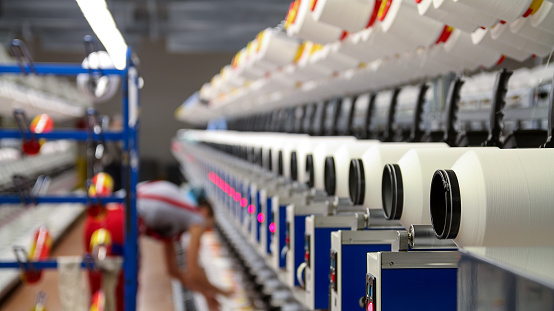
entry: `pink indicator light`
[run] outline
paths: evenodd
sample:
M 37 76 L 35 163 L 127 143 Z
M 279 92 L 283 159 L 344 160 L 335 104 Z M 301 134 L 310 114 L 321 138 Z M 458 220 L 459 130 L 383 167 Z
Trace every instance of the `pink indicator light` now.
M 237 192 L 233 195 L 235 196 L 233 197 L 236 202 L 238 202 L 241 198 L 241 194 Z
M 242 207 L 246 207 L 248 204 L 248 202 L 246 198 L 242 198 L 241 200 L 240 198 L 240 206 Z
M 367 309 L 367 311 L 372 311 L 374 310 L 373 306 L 373 302 L 369 302 Z
M 265 215 L 263 213 L 259 213 L 257 217 L 257 219 L 259 223 L 263 223 L 265 220 Z
M 276 229 L 276 227 L 275 223 L 271 223 L 269 226 L 269 230 L 271 233 L 275 233 Z
M 230 197 L 234 197 L 235 193 L 235 189 L 230 187 L 229 185 L 229 189 L 228 194 Z
M 250 204 L 248 207 L 248 211 L 251 215 L 252 214 L 255 212 L 255 208 L 254 205 Z

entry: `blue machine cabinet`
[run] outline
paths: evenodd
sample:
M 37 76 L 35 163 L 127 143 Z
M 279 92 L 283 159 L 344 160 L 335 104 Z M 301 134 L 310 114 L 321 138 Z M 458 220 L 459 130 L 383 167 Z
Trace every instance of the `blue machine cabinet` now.
M 318 203 L 312 204 L 295 206 L 294 204 L 287 207 L 286 214 L 286 229 L 289 236 L 285 238 L 289 243 L 289 245 L 286 256 L 286 284 L 293 287 L 301 285 L 296 277 L 296 272 L 298 268 L 304 261 L 304 250 L 305 228 L 305 220 L 307 216 L 316 214 L 320 215 L 327 214 L 329 208 L 327 202 Z
M 367 254 L 367 274 L 363 276 L 363 271 L 359 271 L 360 275 L 366 279 L 364 302 L 366 310 L 377 311 L 411 310 L 422 311 L 455 311 L 457 296 L 457 266 L 459 258 L 459 251 L 407 251 L 405 252 L 376 252 Z
M 329 256 L 329 264 L 327 267 L 327 271 L 330 281 L 327 298 L 331 305 L 327 307 L 331 310 L 355 310 L 360 308 L 360 299 L 365 296 L 364 288 L 366 279 L 364 273 L 367 266 L 367 252 L 390 251 L 392 244 L 398 236 L 398 230 L 392 229 L 388 230 L 376 229 L 369 230 L 349 231 L 341 231 L 333 232 L 330 237 L 331 250 Z

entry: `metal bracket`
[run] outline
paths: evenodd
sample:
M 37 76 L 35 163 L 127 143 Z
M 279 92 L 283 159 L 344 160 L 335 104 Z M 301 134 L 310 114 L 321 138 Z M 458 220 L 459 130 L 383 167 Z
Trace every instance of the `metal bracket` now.
M 15 188 L 23 204 L 31 204 L 31 203 L 36 205 L 36 203 L 31 193 L 31 180 L 25 176 L 16 174 L 12 176 L 12 181 Z
M 410 248 L 410 241 L 411 237 L 409 232 L 405 231 L 398 231 L 398 235 L 396 240 L 392 243 L 391 247 L 391 251 L 395 252 L 404 251 L 408 251 Z
M 409 232 L 409 236 L 410 248 L 415 250 L 420 249 L 457 249 L 456 244 L 452 240 L 448 239 L 441 240 L 437 238 L 436 234 L 431 225 L 411 225 Z
M 28 141 L 27 134 L 30 134 L 31 139 L 29 140 L 36 140 L 36 137 L 34 132 L 30 131 L 29 123 L 30 125 L 30 123 L 24 110 L 17 108 L 19 109 L 14 109 L 13 114 L 13 116 L 15 120 L 17 125 L 23 141 Z
M 17 39 L 13 39 L 10 44 L 10 48 L 12 52 L 17 60 L 17 62 L 22 74 L 25 75 L 32 73 L 36 74 L 37 72 L 32 59 L 28 50 L 23 41 Z M 29 72 L 27 69 L 28 66 Z
M 34 266 L 31 261 L 28 260 L 29 256 L 27 252 L 24 247 L 15 245 L 17 246 L 12 247 L 16 259 L 22 271 L 27 271 L 31 270 L 34 271 L 36 270 Z

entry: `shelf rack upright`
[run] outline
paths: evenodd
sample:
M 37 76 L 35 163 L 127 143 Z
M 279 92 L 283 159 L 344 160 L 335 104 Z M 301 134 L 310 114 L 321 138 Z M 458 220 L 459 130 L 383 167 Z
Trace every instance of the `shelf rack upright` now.
M 101 139 L 105 141 L 121 141 L 123 146 L 123 153 L 122 184 L 125 191 L 125 197 L 115 195 L 101 198 L 101 203 L 125 203 L 125 235 L 123 255 L 124 286 L 125 290 L 124 297 L 125 311 L 136 311 L 137 278 L 138 266 L 138 228 L 136 204 L 136 186 L 139 174 L 139 147 L 138 143 L 139 107 L 139 75 L 136 67 L 132 59 L 132 50 L 128 48 L 126 56 L 127 63 L 125 69 L 90 69 L 84 68 L 79 64 L 52 64 L 48 63 L 6 64 L 0 65 L 0 74 L 24 74 L 74 76 L 82 74 L 116 75 L 121 77 L 122 89 L 122 107 L 123 127 L 122 131 L 114 132 L 104 132 L 101 137 L 93 132 L 92 137 L 95 141 Z M 85 195 L 69 194 L 65 195 L 49 195 L 30 198 L 8 195 L 0 195 L 0 204 L 30 203 L 43 204 L 74 203 L 88 204 L 99 200 Z M 49 140 L 65 139 L 79 141 L 88 141 L 91 136 L 87 130 L 55 130 L 48 133 L 34 134 L 37 139 L 43 138 Z M 22 134 L 19 130 L 11 129 L 0 129 L 0 138 L 17 138 L 21 139 L 24 134 L 28 138 L 32 137 L 29 132 Z M 58 265 L 56 259 L 31 263 L 34 269 L 56 269 Z M 20 269 L 22 264 L 16 261 L 1 261 L 0 268 Z M 82 261 L 81 266 L 86 269 L 90 267 L 89 263 Z

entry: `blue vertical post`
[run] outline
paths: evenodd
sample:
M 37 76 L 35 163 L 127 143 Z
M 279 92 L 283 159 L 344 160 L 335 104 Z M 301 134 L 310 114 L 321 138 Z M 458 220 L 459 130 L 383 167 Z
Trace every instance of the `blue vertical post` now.
M 124 133 L 123 147 L 126 164 L 123 173 L 126 192 L 125 235 L 124 264 L 125 294 L 125 311 L 135 311 L 136 309 L 138 266 L 139 255 L 138 246 L 138 228 L 136 202 L 136 185 L 138 181 L 139 165 L 139 158 L 137 136 L 138 138 L 138 105 L 139 101 L 138 86 L 138 74 L 131 60 L 131 49 L 127 50 L 127 64 L 122 82 L 123 88 L 123 111 Z

